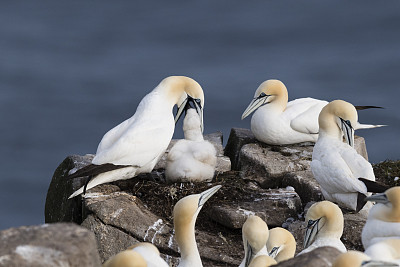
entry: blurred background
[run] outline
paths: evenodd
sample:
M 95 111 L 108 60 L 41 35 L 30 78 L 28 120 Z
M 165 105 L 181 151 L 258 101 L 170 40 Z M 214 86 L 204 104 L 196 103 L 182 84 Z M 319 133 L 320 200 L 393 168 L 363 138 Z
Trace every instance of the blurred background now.
M 400 85 L 400 4 L 398 0 L 376 1 L 369 0 L 347 1 L 312 0 L 308 1 L 235 1 L 229 0 L 175 1 L 15 1 L 2 1 L 0 11 L 0 162 L 0 229 L 16 226 L 44 223 L 44 206 L 47 189 L 54 171 L 67 155 L 95 153 L 98 144 L 105 132 L 134 114 L 139 101 L 165 77 L 171 75 L 187 75 L 198 81 L 205 91 L 205 133 L 223 131 L 225 143 L 232 127 L 250 128 L 250 117 L 241 122 L 240 118 L 261 81 L 273 78 L 281 79 L 287 86 L 290 99 L 309 97 L 328 100 L 343 99 L 357 105 L 381 105 L 385 110 L 368 110 L 359 112 L 361 123 L 388 124 L 385 128 L 358 131 L 366 140 L 370 161 L 375 163 L 388 159 L 400 159 L 400 115 L 399 109 Z M 182 137 L 181 123 L 176 128 L 175 138 Z

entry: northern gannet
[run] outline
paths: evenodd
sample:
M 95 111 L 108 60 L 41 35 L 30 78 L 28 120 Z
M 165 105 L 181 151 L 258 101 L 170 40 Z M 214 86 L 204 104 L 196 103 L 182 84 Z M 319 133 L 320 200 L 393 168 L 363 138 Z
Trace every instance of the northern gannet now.
M 367 249 L 373 244 L 386 239 L 400 238 L 400 186 L 393 187 L 385 191 L 384 193 L 376 194 L 366 198 L 369 201 L 376 202 L 376 204 L 370 209 L 366 223 L 362 231 L 362 242 L 365 249 Z
M 271 257 L 266 255 L 261 255 L 254 258 L 249 265 L 249 267 L 268 267 L 272 265 L 277 264 L 277 261 Z
M 131 250 L 125 250 L 115 255 L 106 261 L 102 266 L 105 267 L 148 267 L 148 266 L 144 258 L 138 252 Z
M 267 255 L 268 257 L 268 252 L 266 246 L 267 241 L 269 236 L 269 230 L 267 224 L 258 216 L 253 215 L 248 217 L 242 227 L 242 235 L 243 243 L 245 254 L 244 258 L 239 266 L 240 267 L 248 267 L 251 261 L 256 257 L 262 255 Z
M 262 142 L 273 145 L 283 145 L 309 141 L 316 142 L 318 135 L 318 116 L 321 110 L 329 102 L 310 98 L 301 98 L 288 102 L 288 94 L 287 89 L 281 81 L 277 80 L 269 80 L 262 82 L 255 93 L 253 99 L 242 115 L 242 120 L 256 110 L 251 120 L 251 130 L 257 139 Z
M 173 212 L 173 217 L 175 233 L 175 238 L 180 249 L 181 257 L 178 267 L 202 267 L 202 262 L 198 250 L 195 238 L 195 224 L 197 216 L 206 201 L 221 188 L 221 185 L 217 185 L 199 194 L 190 195 L 183 198 L 175 204 Z
M 139 253 L 145 260 L 147 264 L 147 267 L 168 267 L 169 265 L 160 257 L 160 253 L 156 246 L 155 246 L 151 243 L 145 242 L 141 242 L 127 248 Z
M 365 125 L 358 123 L 358 116 L 355 107 L 350 103 L 340 100 L 336 100 L 331 102 L 323 108 L 319 116 L 319 136 L 313 150 L 311 166 L 312 173 L 320 185 L 323 195 L 325 199 L 337 203 L 341 206 L 358 212 L 364 205 L 367 192 L 381 192 L 386 189 L 383 187 L 379 187 L 375 182 L 375 176 L 371 165 L 367 160 L 357 153 L 353 147 L 354 143 L 354 129 L 379 127 L 383 125 Z M 343 134 L 346 142 L 343 142 Z
M 331 246 L 336 248 L 343 253 L 346 252 L 346 248 L 340 239 L 343 232 L 344 218 L 341 209 L 335 204 L 328 201 L 322 201 L 313 204 L 309 209 L 306 216 L 305 221 L 307 225 L 304 240 L 304 249 L 301 254 L 309 252 L 319 247 L 326 246 Z
M 379 260 L 396 263 L 400 266 L 400 237 L 397 239 L 387 239 L 377 243 L 371 245 L 366 249 L 364 253 L 371 257 L 371 258 L 375 260 Z
M 289 231 L 281 227 L 277 227 L 269 230 L 269 237 L 267 243 L 267 248 L 268 254 L 278 262 L 280 262 L 294 257 L 295 252 L 296 248 L 296 242 L 294 237 Z
M 389 262 L 372 259 L 370 257 L 363 253 L 358 251 L 348 251 L 348 252 L 340 254 L 335 260 L 332 266 L 333 267 L 380 267 L 378 266 L 387 267 L 391 267 L 400 266 L 397 264 L 391 263 Z
M 200 115 L 201 128 L 203 128 L 202 124 L 204 101 L 204 95 L 201 86 L 193 79 L 183 76 L 171 76 L 162 80 L 160 84 L 141 100 L 134 115 L 106 133 L 98 146 L 96 154 L 91 164 L 70 175 L 69 178 L 86 176 L 93 177 L 87 185 L 87 190 L 97 185 L 114 181 L 132 178 L 140 173 L 150 172 L 167 148 L 173 136 L 175 126 L 175 122 L 182 114 L 187 104 L 192 103 Z M 71 198 L 84 192 L 85 187 L 81 187 L 68 198 Z M 178 105 L 178 109 L 175 120 L 171 111 L 176 103 Z
M 192 182 L 211 181 L 214 175 L 217 160 L 215 147 L 209 142 L 204 140 L 201 130 L 201 122 L 199 114 L 192 108 L 187 109 L 185 118 L 183 122 L 183 128 L 185 139 L 179 140 L 171 149 L 168 154 L 165 172 L 166 178 L 167 181 L 176 182 Z

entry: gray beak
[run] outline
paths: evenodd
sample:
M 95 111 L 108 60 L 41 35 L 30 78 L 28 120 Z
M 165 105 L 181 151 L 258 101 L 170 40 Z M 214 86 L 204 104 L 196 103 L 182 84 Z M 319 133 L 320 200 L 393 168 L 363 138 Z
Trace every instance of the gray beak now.
M 195 99 L 188 95 L 187 97 L 178 108 L 175 117 L 175 124 L 179 120 L 185 110 L 185 113 L 188 109 L 193 108 L 194 108 L 199 115 L 201 124 L 201 129 L 202 133 L 204 131 L 203 118 L 203 109 L 201 105 L 201 100 L 199 99 Z
M 217 185 L 199 194 L 201 195 L 199 200 L 198 207 L 202 207 L 206 201 L 222 187 L 221 185 Z
M 354 147 L 354 129 L 351 124 L 349 120 L 346 120 L 346 121 L 341 118 L 340 117 L 341 124 L 341 128 L 344 135 L 345 139 L 347 143 L 348 144 L 352 147 Z
M 320 219 L 316 220 L 309 220 L 304 238 L 304 249 L 311 245 L 314 240 L 315 237 L 319 231 L 318 222 L 319 224 Z
M 365 198 L 366 201 L 368 201 L 372 202 L 385 204 L 389 202 L 389 201 L 385 193 L 377 193 L 379 194 L 375 194 L 371 196 Z
M 241 118 L 242 120 L 245 118 L 258 108 L 263 105 L 268 103 L 267 100 L 269 96 L 264 93 L 261 94 L 261 95 L 253 99 L 249 105 L 243 113 Z

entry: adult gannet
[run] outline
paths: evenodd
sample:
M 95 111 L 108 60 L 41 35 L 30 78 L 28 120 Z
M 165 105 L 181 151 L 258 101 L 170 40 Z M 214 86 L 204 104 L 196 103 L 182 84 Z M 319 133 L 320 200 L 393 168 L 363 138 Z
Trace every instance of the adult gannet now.
M 195 238 L 195 224 L 197 216 L 206 201 L 221 188 L 221 185 L 217 185 L 201 193 L 187 196 L 178 201 L 174 206 L 173 215 L 175 234 L 175 238 L 180 249 L 181 257 L 178 267 L 202 267 L 202 262 L 198 250 Z
M 201 130 L 201 122 L 199 114 L 192 108 L 187 109 L 185 118 L 183 122 L 183 128 L 185 139 L 179 140 L 171 149 L 168 154 L 165 173 L 167 181 L 176 182 L 190 182 L 211 181 L 214 175 L 217 160 L 215 147 L 209 142 L 204 140 Z
M 268 267 L 272 265 L 277 264 L 277 261 L 271 257 L 266 255 L 261 255 L 254 258 L 249 265 L 249 267 Z
M 168 147 L 173 135 L 176 120 L 181 116 L 185 106 L 192 102 L 197 111 L 200 115 L 201 128 L 203 128 L 202 124 L 204 101 L 204 95 L 201 86 L 194 80 L 190 78 L 182 76 L 171 76 L 164 79 L 156 88 L 141 100 L 134 115 L 109 131 L 104 135 L 97 149 L 96 156 L 92 159 L 92 164 L 85 167 L 70 175 L 70 178 L 85 176 L 93 177 L 87 185 L 87 190 L 97 185 L 113 181 L 132 178 L 140 173 L 150 172 Z M 69 199 L 82 193 L 86 188 L 82 187 L 71 195 Z M 178 104 L 178 111 L 175 120 L 172 113 L 173 105 Z
M 147 264 L 147 267 L 169 267 L 169 265 L 160 257 L 160 253 L 156 246 L 150 243 L 146 242 L 141 242 L 127 248 L 139 253 L 145 260 Z
M 131 250 L 125 250 L 112 257 L 105 262 L 102 266 L 105 267 L 148 267 L 148 266 L 144 258 L 138 252 Z
M 296 242 L 294 237 L 289 231 L 281 227 L 277 227 L 269 230 L 269 236 L 266 247 L 267 247 L 268 254 L 278 262 L 280 262 L 294 257 L 295 252 L 296 248 Z
M 371 257 L 371 258 L 375 260 L 379 260 L 396 263 L 400 266 L 400 237 L 397 238 L 399 239 L 387 239 L 377 243 L 371 245 L 366 249 L 364 253 Z
M 255 93 L 253 99 L 242 115 L 242 120 L 256 110 L 251 120 L 251 130 L 257 139 L 262 142 L 273 145 L 283 145 L 309 141 L 316 142 L 318 135 L 318 116 L 321 110 L 329 102 L 310 98 L 301 98 L 288 102 L 288 93 L 284 84 L 278 80 L 269 80 L 262 82 Z
M 387 267 L 393 267 L 398 266 L 400 265 L 384 261 L 372 259 L 370 257 L 363 253 L 358 251 L 348 251 L 348 252 L 340 254 L 335 260 L 332 266 L 333 267 L 380 267 L 378 266 Z
M 376 194 L 366 198 L 366 200 L 376 202 L 369 212 L 367 220 L 362 231 L 362 242 L 365 249 L 367 249 L 373 244 L 381 241 L 387 239 L 400 238 L 400 188 L 398 185 L 397 187 L 393 187 L 385 191 L 384 193 Z
M 312 173 L 320 185 L 324 198 L 337 203 L 341 206 L 358 212 L 364 205 L 367 192 L 381 192 L 386 190 L 374 183 L 375 179 L 374 173 L 371 165 L 367 160 L 357 153 L 353 147 L 354 143 L 354 129 L 378 127 L 383 125 L 363 125 L 358 122 L 358 116 L 355 107 L 350 103 L 340 100 L 336 100 L 331 102 L 323 108 L 319 116 L 319 136 L 313 150 L 311 166 Z M 347 143 L 343 142 L 343 134 L 345 139 Z M 364 178 L 360 180 L 357 178 Z
M 248 267 L 251 261 L 256 257 L 262 255 L 267 255 L 268 257 L 268 252 L 266 246 L 267 241 L 269 236 L 269 232 L 267 224 L 258 216 L 253 215 L 248 217 L 242 227 L 242 235 L 243 243 L 245 254 L 244 258 L 239 266 L 240 267 Z
M 346 252 L 346 248 L 340 239 L 343 232 L 344 218 L 341 209 L 337 205 L 329 201 L 322 201 L 313 204 L 309 209 L 306 216 L 305 221 L 307 224 L 304 240 L 304 250 L 300 253 L 307 253 L 318 247 L 327 246 L 331 246 L 336 248 L 343 253 Z

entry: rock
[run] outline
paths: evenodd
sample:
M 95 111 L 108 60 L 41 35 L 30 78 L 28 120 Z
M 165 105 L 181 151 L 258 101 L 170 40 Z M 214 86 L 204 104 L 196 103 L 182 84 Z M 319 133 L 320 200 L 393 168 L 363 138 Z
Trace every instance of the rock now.
M 239 170 L 239 154 L 241 149 L 243 145 L 250 143 L 254 143 L 257 142 L 254 135 L 253 134 L 249 129 L 239 128 L 232 128 L 225 149 L 225 156 L 227 156 L 230 158 L 232 166 L 232 170 Z
M 342 241 L 345 245 L 348 250 L 354 250 L 363 251 L 364 249 L 361 240 L 361 236 L 362 230 L 366 222 L 366 218 L 365 214 L 357 213 L 358 214 L 348 213 L 344 213 L 344 229 L 343 234 L 341 239 Z
M 252 193 L 249 200 L 238 201 L 237 203 L 224 204 L 220 205 L 214 205 L 211 207 L 209 215 L 211 219 L 229 228 L 236 229 L 241 229 L 248 216 L 252 215 L 256 215 L 266 221 L 269 227 L 281 226 L 289 216 L 297 218 L 297 214 L 301 212 L 302 205 L 299 196 L 293 191 L 289 191 L 282 189 L 267 190 L 263 189 L 260 189 Z
M 318 183 L 315 179 L 310 169 L 304 171 L 300 171 L 293 173 L 286 173 L 283 177 L 279 186 L 281 187 L 292 186 L 295 190 L 304 205 L 311 201 L 321 201 L 324 199 Z
M 90 266 L 97 267 L 101 265 L 100 260 L 96 245 L 96 241 L 93 233 L 82 227 L 69 223 L 59 223 L 57 224 L 48 224 L 37 226 L 26 226 L 4 230 L 0 232 L 0 266 L 9 267 L 21 267 L 25 266 L 34 267 L 63 267 L 67 266 L 72 267 Z
M 320 247 L 308 253 L 303 254 L 277 264 L 276 267 L 282 267 L 305 266 L 310 266 L 327 267 L 331 267 L 337 256 L 338 256 L 342 253 L 334 247 Z

